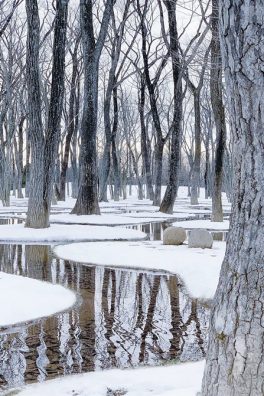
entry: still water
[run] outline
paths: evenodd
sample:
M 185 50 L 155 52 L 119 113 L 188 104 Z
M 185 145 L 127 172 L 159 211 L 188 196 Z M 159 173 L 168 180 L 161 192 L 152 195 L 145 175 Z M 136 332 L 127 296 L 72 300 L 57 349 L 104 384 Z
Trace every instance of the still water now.
M 24 384 L 49 379 L 68 374 L 79 373 L 116 367 L 121 368 L 160 364 L 170 360 L 193 361 L 203 359 L 206 350 L 209 310 L 208 305 L 198 300 L 189 297 L 180 279 L 176 276 L 147 272 L 116 269 L 90 265 L 86 265 L 59 259 L 53 256 L 51 246 L 25 245 L 0 245 L 0 271 L 24 276 L 65 286 L 73 290 L 78 296 L 76 305 L 67 311 L 36 321 L 9 328 L 0 328 L 0 393 L 5 389 Z

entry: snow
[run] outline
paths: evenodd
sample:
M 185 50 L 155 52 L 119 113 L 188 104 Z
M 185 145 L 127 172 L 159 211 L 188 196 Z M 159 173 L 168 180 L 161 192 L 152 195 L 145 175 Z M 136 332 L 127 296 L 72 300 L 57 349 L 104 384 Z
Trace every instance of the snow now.
M 15 324 L 51 315 L 57 312 L 65 310 L 73 305 L 76 300 L 75 294 L 61 286 L 57 285 L 52 285 L 48 283 L 20 276 L 12 275 L 0 272 L 0 301 L 2 302 L 0 305 L 0 327 L 4 327 Z
M 147 242 L 134 243 L 130 242 L 78 243 L 57 246 L 54 249 L 55 254 L 61 258 L 84 263 L 91 263 L 99 265 L 115 266 L 150 270 L 165 271 L 179 275 L 183 280 L 189 292 L 193 297 L 200 298 L 212 298 L 215 292 L 219 276 L 221 266 L 224 256 L 226 244 L 223 242 L 214 241 L 213 249 L 202 249 L 194 248 L 190 249 L 187 245 L 173 246 L 164 245 L 159 241 L 145 241 Z
M 54 396 L 64 396 L 68 395 L 77 396 L 106 396 L 108 387 L 113 390 L 118 390 L 122 389 L 127 392 L 125 396 L 195 396 L 200 389 L 201 385 L 204 367 L 204 361 L 200 362 L 179 364 L 152 368 L 144 368 L 124 370 L 112 370 L 68 376 L 38 384 L 30 385 L 19 393 L 20 396 L 45 396 L 51 394 Z
M 71 214 L 59 214 L 50 216 L 50 223 L 64 223 L 98 225 L 128 225 L 148 223 L 156 221 L 164 221 L 168 219 L 171 220 L 183 217 L 183 218 L 187 218 L 191 216 L 190 214 L 179 214 L 179 216 L 174 215 L 165 215 L 158 212 L 148 213 L 150 212 L 142 212 L 138 213 L 112 214 L 92 215 L 82 216 Z
M 131 229 L 112 227 L 81 225 L 52 225 L 48 228 L 42 229 L 25 228 L 23 224 L 18 224 L 14 225 L 0 225 L 0 243 L 9 242 L 60 242 L 83 241 L 114 240 L 141 240 L 146 238 L 146 234 L 140 231 Z
M 228 231 L 229 229 L 229 220 L 225 220 L 222 222 L 213 222 L 209 220 L 189 220 L 185 221 L 175 222 L 171 225 L 179 227 L 183 227 L 187 229 L 194 229 L 199 228 L 215 231 Z

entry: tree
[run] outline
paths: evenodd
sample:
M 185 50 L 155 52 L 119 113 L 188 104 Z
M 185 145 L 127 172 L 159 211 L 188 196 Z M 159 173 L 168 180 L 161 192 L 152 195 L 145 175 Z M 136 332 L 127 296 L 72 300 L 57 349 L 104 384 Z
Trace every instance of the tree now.
M 233 211 L 225 258 L 222 267 L 211 316 L 207 360 L 201 393 L 205 396 L 233 396 L 250 395 L 259 396 L 263 395 L 264 360 L 263 349 L 263 340 L 264 336 L 263 317 L 264 292 L 263 287 L 264 265 L 264 214 L 263 210 L 264 200 L 264 181 L 263 177 L 264 161 L 264 96 L 263 53 L 264 49 L 263 32 L 264 9 L 262 1 L 249 1 L 235 0 L 231 2 L 220 0 L 220 32 L 222 51 L 225 67 L 226 84 L 232 130 L 234 171 L 233 198 Z
M 28 99 L 28 119 L 31 148 L 31 160 L 30 189 L 26 227 L 39 228 L 44 228 L 49 226 L 49 217 L 53 187 L 56 157 L 58 152 L 58 148 L 60 132 L 60 127 L 64 89 L 65 59 L 65 48 L 67 25 L 68 0 L 57 0 L 54 34 L 52 75 L 51 90 L 48 112 L 47 130 L 45 136 L 41 111 L 42 110 L 40 85 L 41 85 L 39 66 L 40 32 L 40 24 L 37 0 L 26 0 L 26 6 L 28 30 L 27 43 L 27 77 Z
M 97 158 L 96 138 L 97 134 L 98 92 L 98 83 L 99 61 L 106 37 L 111 14 L 113 10 L 114 0 L 107 0 L 105 6 L 98 37 L 96 42 L 94 33 L 93 16 L 93 4 L 92 0 L 80 0 L 80 13 L 84 66 L 84 87 L 83 110 L 81 129 L 80 178 L 80 185 L 77 200 L 72 212 L 79 215 L 100 214 L 98 199 L 98 181 Z
M 174 86 L 173 100 L 174 106 L 172 122 L 170 126 L 171 138 L 170 167 L 169 172 L 169 182 L 165 192 L 165 194 L 160 206 L 160 211 L 166 213 L 173 213 L 173 208 L 177 193 L 180 161 L 182 133 L 182 103 L 183 99 L 182 84 L 182 79 L 179 42 L 176 17 L 176 4 L 177 0 L 163 0 L 168 12 L 169 32 L 170 38 L 169 49 L 172 65 L 173 82 Z
M 223 171 L 223 167 L 226 136 L 226 130 L 225 113 L 222 90 L 223 90 L 222 81 L 222 64 L 219 33 L 219 17 L 218 0 L 212 0 L 212 16 L 211 20 L 212 28 L 211 53 L 210 89 L 211 95 L 211 103 L 214 116 L 216 131 L 216 145 L 215 154 L 214 175 L 214 179 L 212 199 L 212 221 L 222 222 L 223 220 L 222 197 L 221 199 L 222 191 Z

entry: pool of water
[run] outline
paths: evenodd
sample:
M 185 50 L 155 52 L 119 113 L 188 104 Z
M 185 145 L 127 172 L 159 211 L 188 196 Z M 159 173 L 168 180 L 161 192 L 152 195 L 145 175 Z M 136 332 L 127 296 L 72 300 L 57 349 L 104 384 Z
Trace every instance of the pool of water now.
M 147 234 L 149 240 L 155 241 L 162 240 L 163 238 L 163 233 L 166 228 L 172 225 L 172 223 L 176 221 L 174 220 L 170 221 L 166 221 L 153 223 L 142 224 L 130 226 L 125 226 L 128 228 L 139 230 Z M 220 241 L 226 241 L 228 233 L 228 231 L 210 231 L 213 237 L 213 240 Z M 188 234 L 191 231 L 187 229 L 186 230 Z
M 74 307 L 65 312 L 56 314 L 50 317 L 8 328 L 0 328 L 0 391 L 27 383 L 45 380 L 68 374 L 79 373 L 116 367 L 120 368 L 135 367 L 141 365 L 154 365 L 173 360 L 192 361 L 203 359 L 206 350 L 209 308 L 204 302 L 191 298 L 187 293 L 180 279 L 176 276 L 147 272 L 108 268 L 99 266 L 87 265 L 59 259 L 54 257 L 50 246 L 28 245 L 0 245 L 0 271 L 24 276 L 65 286 L 76 292 L 78 300 Z M 158 227 L 155 223 L 151 227 Z

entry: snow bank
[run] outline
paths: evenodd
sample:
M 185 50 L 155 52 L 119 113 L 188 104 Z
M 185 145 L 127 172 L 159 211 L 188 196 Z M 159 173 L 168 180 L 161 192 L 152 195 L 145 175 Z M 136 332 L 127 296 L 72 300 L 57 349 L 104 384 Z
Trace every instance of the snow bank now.
M 155 221 L 160 221 L 170 219 L 180 218 L 182 216 L 169 216 L 164 215 L 164 214 L 160 216 L 158 212 L 152 214 L 144 212 L 139 215 L 126 213 L 127 214 L 103 214 L 99 216 L 97 215 L 82 215 L 80 216 L 72 214 L 59 214 L 50 216 L 50 223 L 78 224 L 99 225 L 132 225 L 136 224 L 149 223 Z M 185 219 L 189 217 L 184 215 Z
M 42 229 L 37 229 L 25 228 L 23 224 L 19 224 L 15 225 L 0 225 L 0 243 L 9 242 L 25 242 L 29 243 L 32 242 L 66 242 L 77 241 L 120 240 L 141 240 L 146 238 L 146 234 L 140 231 L 131 229 L 112 227 L 81 225 L 52 225 L 48 228 Z
M 183 227 L 189 229 L 199 228 L 204 229 L 215 231 L 228 231 L 229 229 L 229 220 L 225 220 L 222 222 L 213 222 L 209 220 L 188 220 L 186 221 L 176 222 L 172 225 L 179 227 L 177 226 Z
M 54 285 L 24 277 L 4 273 L 0 271 L 0 327 L 5 327 L 10 325 L 35 319 L 42 317 L 48 316 L 57 312 L 65 310 L 74 304 L 76 299 L 75 294 L 72 292 L 59 285 Z
M 116 266 L 132 268 L 138 268 L 150 270 L 166 271 L 178 274 L 183 280 L 189 292 L 193 297 L 202 298 L 212 298 L 215 292 L 217 286 L 221 264 L 223 260 L 226 244 L 223 242 L 215 242 L 212 249 L 191 249 L 186 245 L 174 246 L 162 245 L 161 241 L 146 242 L 140 243 L 116 242 L 94 243 L 78 243 L 58 246 L 54 248 L 55 254 L 61 258 L 84 263 L 91 263 L 101 265 Z
M 168 366 L 149 368 L 144 368 L 129 370 L 114 370 L 86 373 L 88 374 L 74 375 L 48 381 L 42 384 L 30 385 L 19 393 L 20 396 L 45 396 L 51 394 L 54 396 L 79 395 L 86 396 L 106 396 L 108 388 L 114 390 L 122 389 L 127 392 L 125 396 L 195 396 L 200 389 L 201 385 L 204 367 L 204 361 L 200 362 L 179 364 L 172 366 Z

